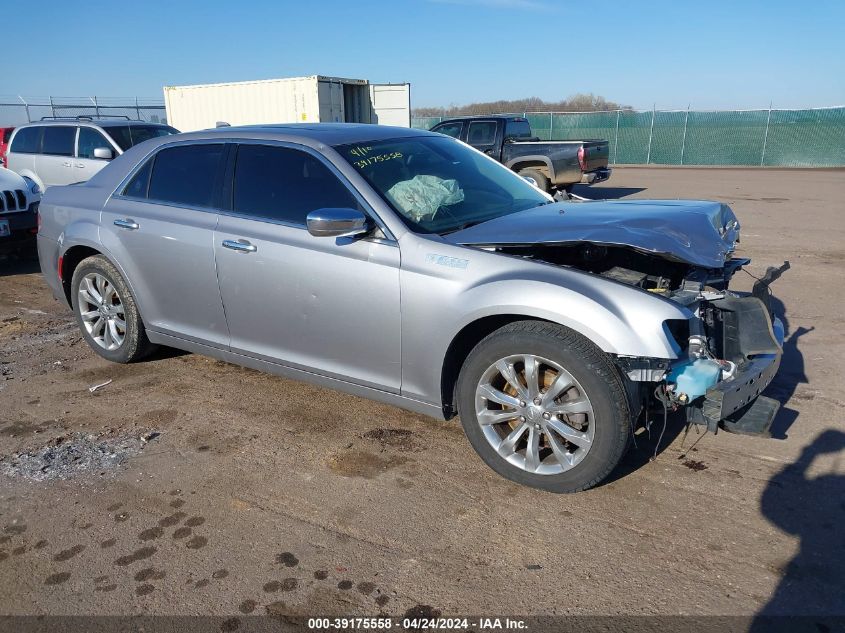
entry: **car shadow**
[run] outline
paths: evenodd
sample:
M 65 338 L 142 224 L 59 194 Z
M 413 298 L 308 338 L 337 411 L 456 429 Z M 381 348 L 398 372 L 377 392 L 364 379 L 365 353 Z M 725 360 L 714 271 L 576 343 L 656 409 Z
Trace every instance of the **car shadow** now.
M 611 187 L 580 185 L 574 185 L 571 193 L 589 200 L 598 200 L 619 199 L 647 190 L 643 187 Z
M 785 307 L 782 301 L 772 296 L 771 303 L 773 311 L 783 322 L 785 335 L 781 365 L 773 380 L 763 393 L 767 396 L 774 398 L 780 402 L 781 406 L 772 425 L 771 430 L 772 437 L 776 439 L 786 439 L 788 430 L 797 418 L 798 412 L 786 406 L 795 395 L 798 386 L 809 382 L 805 372 L 805 362 L 799 347 L 799 339 L 816 328 L 800 327 L 790 332 L 790 326 Z
M 0 277 L 29 274 L 40 272 L 40 267 L 38 259 L 34 256 L 30 257 L 22 257 L 12 256 L 4 257 L 0 256 Z
M 750 630 L 756 632 L 776 630 L 805 631 L 827 631 L 842 630 L 845 620 L 845 542 L 842 529 L 845 519 L 845 476 L 833 472 L 810 468 L 821 455 L 835 455 L 833 464 L 841 464 L 845 453 L 845 433 L 836 428 L 821 432 L 812 443 L 804 449 L 796 461 L 784 467 L 770 479 L 760 499 L 761 512 L 767 520 L 780 530 L 799 539 L 799 551 L 790 561 L 774 566 L 781 579 L 769 600 L 756 615 Z

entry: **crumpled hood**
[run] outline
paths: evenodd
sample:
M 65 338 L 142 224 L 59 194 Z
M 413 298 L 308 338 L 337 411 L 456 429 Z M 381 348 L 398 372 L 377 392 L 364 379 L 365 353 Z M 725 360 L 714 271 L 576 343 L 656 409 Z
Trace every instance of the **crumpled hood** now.
M 613 200 L 549 204 L 488 221 L 444 236 L 451 243 L 470 245 L 528 245 L 584 242 L 595 244 L 627 246 L 637 250 L 708 268 L 722 268 L 739 237 L 739 223 L 730 206 L 718 202 L 686 200 Z

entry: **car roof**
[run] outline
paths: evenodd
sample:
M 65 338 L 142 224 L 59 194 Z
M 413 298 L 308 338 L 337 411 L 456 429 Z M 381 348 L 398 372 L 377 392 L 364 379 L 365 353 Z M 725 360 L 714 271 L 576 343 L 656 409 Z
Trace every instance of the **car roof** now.
M 149 125 L 163 127 L 171 127 L 166 123 L 156 123 L 140 120 L 136 120 L 117 118 L 100 119 L 83 117 L 80 118 L 72 117 L 62 118 L 36 121 L 18 126 L 22 128 L 24 127 L 85 124 L 98 126 L 103 128 L 119 126 L 134 125 Z
M 451 117 L 445 118 L 437 124 L 453 121 L 471 120 L 476 119 L 495 120 L 518 121 L 527 121 L 526 117 L 519 115 L 510 115 L 495 114 L 491 115 L 471 115 Z
M 354 143 L 435 135 L 426 130 L 370 124 L 338 123 L 293 123 L 289 124 L 268 124 L 241 126 L 225 126 L 202 131 L 183 133 L 179 138 L 212 138 L 217 135 L 229 138 L 275 138 L 279 140 L 309 140 L 315 143 L 333 146 Z M 168 140 L 173 141 L 172 135 Z

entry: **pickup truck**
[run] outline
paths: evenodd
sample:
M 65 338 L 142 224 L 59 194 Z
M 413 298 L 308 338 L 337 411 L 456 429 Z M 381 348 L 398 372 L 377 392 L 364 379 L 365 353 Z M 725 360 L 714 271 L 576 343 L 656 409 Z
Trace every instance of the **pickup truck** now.
M 575 183 L 591 184 L 607 180 L 612 172 L 608 166 L 609 144 L 607 140 L 541 141 L 534 136 L 527 119 L 523 117 L 496 115 L 453 118 L 441 122 L 433 127 L 431 131 L 454 137 L 487 154 L 526 178 L 531 179 L 541 189 L 549 193 L 558 190 L 569 191 Z

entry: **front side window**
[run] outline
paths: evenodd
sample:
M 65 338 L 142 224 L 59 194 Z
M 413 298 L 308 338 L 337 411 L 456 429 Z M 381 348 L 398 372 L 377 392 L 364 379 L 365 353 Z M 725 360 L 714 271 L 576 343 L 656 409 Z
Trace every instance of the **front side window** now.
M 496 131 L 497 125 L 495 121 L 472 121 L 469 125 L 467 142 L 471 145 L 480 145 L 491 144 L 495 142 Z
M 145 124 L 130 124 L 128 125 L 109 125 L 106 129 L 108 133 L 111 137 L 124 152 L 135 145 L 150 139 L 168 135 L 177 134 L 178 130 L 169 126 Z
M 26 127 L 18 130 L 12 142 L 10 151 L 14 153 L 32 154 L 40 152 L 41 139 L 44 127 Z
M 462 123 L 448 123 L 435 127 L 432 131 L 449 136 L 455 138 L 459 138 L 463 125 Z
M 433 136 L 422 136 L 357 144 L 341 145 L 335 148 L 370 184 L 399 215 L 411 229 L 417 232 L 444 234 L 486 221 L 552 202 L 551 198 L 502 165 L 455 139 Z
M 358 208 L 358 202 L 344 184 L 320 161 L 306 152 L 284 147 L 244 144 L 239 147 L 236 162 L 233 187 L 233 210 L 239 214 L 301 225 L 305 225 L 307 215 L 312 211 L 323 208 Z
M 224 149 L 224 144 L 198 144 L 180 146 L 163 149 L 156 155 L 153 165 L 148 190 L 148 198 L 152 200 L 187 206 L 210 207 L 214 206 L 214 196 L 215 184 L 220 177 L 220 171 Z
M 78 158 L 95 159 L 94 150 L 98 148 L 105 148 L 113 151 L 113 147 L 101 133 L 93 128 L 81 127 L 80 129 L 78 143 Z
M 43 137 L 42 153 L 47 155 L 62 156 L 73 156 L 76 133 L 76 127 L 66 126 L 48 126 L 44 128 Z

